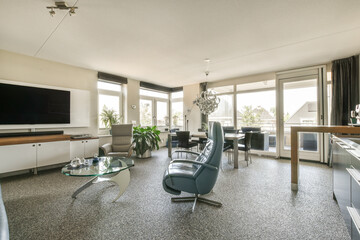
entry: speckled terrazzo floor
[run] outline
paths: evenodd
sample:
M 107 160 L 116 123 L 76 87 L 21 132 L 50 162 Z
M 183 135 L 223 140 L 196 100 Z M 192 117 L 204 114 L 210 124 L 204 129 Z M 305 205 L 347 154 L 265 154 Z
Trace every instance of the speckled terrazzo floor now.
M 311 163 L 301 163 L 300 174 L 301 180 L 300 189 L 296 194 L 290 190 L 290 160 L 277 160 L 253 156 L 253 163 L 247 168 L 245 162 L 240 162 L 240 167 L 236 170 L 227 164 L 226 157 L 223 161 L 223 167 L 213 192 L 208 195 L 209 198 L 223 203 L 223 208 L 216 208 L 203 204 L 198 204 L 195 213 L 191 213 L 192 203 L 171 203 L 169 194 L 163 191 L 161 183 L 163 173 L 169 162 L 166 148 L 154 153 L 151 159 L 135 159 L 136 166 L 131 169 L 131 179 L 129 187 L 116 203 L 111 203 L 118 191 L 117 187 L 107 182 L 94 185 L 79 194 L 77 200 L 72 200 L 71 194 L 89 178 L 68 177 L 61 174 L 59 169 L 39 172 L 39 176 L 25 175 L 1 179 L 4 201 L 8 216 L 10 232 L 10 239 L 160 239 L 350 239 L 337 205 L 332 198 L 331 169 L 324 165 Z

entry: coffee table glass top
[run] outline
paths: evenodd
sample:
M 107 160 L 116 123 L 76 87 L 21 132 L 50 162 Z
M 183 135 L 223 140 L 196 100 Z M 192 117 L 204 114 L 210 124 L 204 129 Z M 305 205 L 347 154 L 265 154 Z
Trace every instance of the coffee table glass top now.
M 111 157 L 98 157 L 97 160 L 92 157 L 93 162 L 90 166 L 83 165 L 75 168 L 68 164 L 63 167 L 61 171 L 64 174 L 68 176 L 86 177 L 95 176 L 99 176 L 111 174 L 120 172 L 134 166 L 134 162 L 131 158 Z

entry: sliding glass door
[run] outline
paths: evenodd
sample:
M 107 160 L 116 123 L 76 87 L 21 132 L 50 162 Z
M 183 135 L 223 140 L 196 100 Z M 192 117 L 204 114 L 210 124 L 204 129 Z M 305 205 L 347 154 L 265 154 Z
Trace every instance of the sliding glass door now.
M 321 82 L 319 79 L 319 74 L 304 75 L 306 76 L 298 76 L 279 79 L 279 118 L 280 136 L 279 152 L 281 157 L 290 157 L 291 143 L 291 126 L 298 125 L 323 125 L 323 110 L 321 96 Z M 299 149 L 299 155 L 300 159 L 320 161 L 320 155 L 322 148 L 322 135 L 317 133 L 300 133 L 298 137 Z

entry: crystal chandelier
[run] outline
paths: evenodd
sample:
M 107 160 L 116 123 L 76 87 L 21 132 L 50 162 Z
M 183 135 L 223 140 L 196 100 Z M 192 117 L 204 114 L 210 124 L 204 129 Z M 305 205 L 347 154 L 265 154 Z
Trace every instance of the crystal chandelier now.
M 201 113 L 205 115 L 208 115 L 214 112 L 217 108 L 220 101 L 219 97 L 217 97 L 214 91 L 210 90 L 205 90 L 207 91 L 202 91 L 200 95 L 195 99 L 193 103 L 199 107 Z M 209 71 L 207 71 L 205 72 L 206 76 L 206 80 L 209 73 Z

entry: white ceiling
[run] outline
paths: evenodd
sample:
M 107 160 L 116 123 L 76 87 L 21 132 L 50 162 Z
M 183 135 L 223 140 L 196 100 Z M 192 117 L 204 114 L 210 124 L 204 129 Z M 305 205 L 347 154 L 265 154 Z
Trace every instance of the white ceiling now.
M 360 0 L 196 0 L 78 0 L 76 4 L 79 8 L 75 16 L 70 16 L 64 11 L 57 10 L 54 17 L 50 16 L 46 7 L 55 3 L 50 0 L 0 0 L 0 49 L 114 74 L 171 87 L 181 86 L 204 81 L 206 64 L 202 61 L 206 58 L 211 58 L 209 81 L 218 80 L 266 72 L 282 70 L 319 64 L 360 53 Z M 68 0 L 67 4 L 72 5 L 77 0 Z

